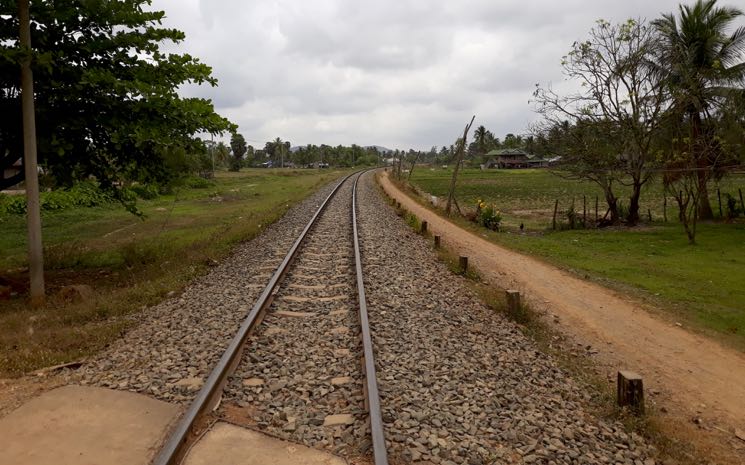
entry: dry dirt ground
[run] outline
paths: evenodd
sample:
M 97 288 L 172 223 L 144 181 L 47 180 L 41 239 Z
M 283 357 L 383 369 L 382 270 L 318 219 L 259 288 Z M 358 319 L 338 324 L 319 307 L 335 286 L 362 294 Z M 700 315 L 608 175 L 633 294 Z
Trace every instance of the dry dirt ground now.
M 469 266 L 474 266 L 485 280 L 503 288 L 519 289 L 532 308 L 547 316 L 552 326 L 581 344 L 592 346 L 591 353 L 599 367 L 614 381 L 616 370 L 625 369 L 638 372 L 643 376 L 646 391 L 664 434 L 684 443 L 691 442 L 700 455 L 716 463 L 745 464 L 745 441 L 736 437 L 745 430 L 745 355 L 649 314 L 641 304 L 599 285 L 581 279 L 546 263 L 499 246 L 459 227 L 416 202 L 391 183 L 385 172 L 377 179 L 387 194 L 400 202 L 403 208 L 428 223 L 432 234 L 440 235 L 443 244 L 458 254 L 469 257 Z

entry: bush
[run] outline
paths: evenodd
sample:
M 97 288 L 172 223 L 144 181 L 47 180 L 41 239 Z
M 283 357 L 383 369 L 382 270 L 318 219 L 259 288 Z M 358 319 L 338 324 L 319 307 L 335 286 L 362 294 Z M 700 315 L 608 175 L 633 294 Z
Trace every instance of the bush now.
M 740 209 L 737 204 L 737 199 L 729 193 L 725 193 L 726 203 L 726 215 L 727 219 L 733 219 L 738 217 L 741 213 Z
M 570 229 L 575 229 L 578 217 L 574 204 L 575 203 L 572 203 L 565 213 L 566 215 L 567 221 Z
M 40 209 L 43 211 L 58 211 L 70 208 L 81 207 L 92 207 L 105 205 L 115 201 L 114 197 L 110 194 L 100 189 L 96 184 L 89 182 L 82 182 L 74 185 L 70 188 L 40 193 Z M 27 205 L 25 196 L 3 196 L 10 199 L 3 199 L 0 203 L 0 213 L 9 214 L 26 214 Z
M 205 178 L 199 177 L 188 177 L 184 183 L 186 187 L 199 189 L 212 187 L 215 183 Z
M 151 200 L 157 198 L 159 195 L 159 188 L 157 184 L 138 184 L 129 188 L 135 195 L 141 199 L 146 200 Z
M 495 204 L 488 204 L 481 200 L 477 200 L 476 221 L 477 223 L 489 229 L 496 231 L 498 230 L 502 219 L 501 212 L 497 209 Z

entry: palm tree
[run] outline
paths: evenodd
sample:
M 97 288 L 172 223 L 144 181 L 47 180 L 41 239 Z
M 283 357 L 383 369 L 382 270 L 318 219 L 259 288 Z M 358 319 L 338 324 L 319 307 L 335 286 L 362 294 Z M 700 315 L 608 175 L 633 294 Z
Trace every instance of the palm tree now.
M 672 98 L 672 109 L 683 118 L 687 119 L 694 145 L 694 155 L 697 161 L 700 196 L 699 217 L 707 220 L 713 217 L 706 184 L 710 176 L 707 171 L 717 162 L 706 155 L 706 148 L 711 142 L 703 130 L 703 122 L 709 119 L 713 108 L 735 89 L 741 88 L 745 75 L 745 65 L 740 54 L 745 50 L 745 27 L 739 27 L 729 35 L 725 31 L 743 12 L 737 8 L 716 6 L 716 0 L 697 0 L 693 6 L 680 5 L 678 18 L 671 13 L 653 22 L 661 37 L 659 65 L 664 71 Z
M 285 147 L 284 143 L 281 139 L 280 137 L 277 137 L 273 143 L 274 143 L 274 147 L 276 155 L 277 154 L 279 154 L 280 158 L 280 167 L 283 168 L 284 166 L 284 161 Z
M 485 127 L 481 124 L 474 132 L 474 141 L 476 142 L 479 152 L 482 156 L 486 151 L 487 135 L 487 131 Z

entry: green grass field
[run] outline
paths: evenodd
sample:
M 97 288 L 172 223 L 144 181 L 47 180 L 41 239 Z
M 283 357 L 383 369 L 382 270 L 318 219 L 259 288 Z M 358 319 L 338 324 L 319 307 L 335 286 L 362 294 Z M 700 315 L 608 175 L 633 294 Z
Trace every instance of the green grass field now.
M 662 190 L 658 183 L 648 186 L 641 199 L 643 211 L 651 208 L 654 221 L 632 229 L 620 228 L 549 231 L 554 202 L 558 198 L 561 205 L 569 205 L 573 196 L 582 213 L 581 195 L 593 200 L 587 214 L 594 216 L 594 197 L 601 192 L 591 184 L 562 179 L 545 170 L 509 170 L 495 171 L 465 170 L 458 183 L 457 197 L 461 206 L 472 206 L 477 197 L 496 203 L 503 213 L 505 227 L 502 232 L 490 232 L 464 220 L 460 223 L 501 244 L 535 256 L 643 300 L 659 308 L 672 320 L 692 325 L 745 351 L 745 228 L 745 222 L 742 218 L 732 223 L 717 222 L 700 224 L 696 246 L 689 246 L 681 225 L 675 223 L 676 213 L 673 205 L 668 205 L 668 223 L 662 222 Z M 420 168 L 412 175 L 412 183 L 417 187 L 436 196 L 446 196 L 451 170 Z M 745 190 L 745 176 L 740 175 L 724 179 L 719 187 L 722 192 L 736 193 L 738 187 Z M 716 185 L 713 185 L 712 206 L 717 214 Z M 517 227 L 522 221 L 526 230 L 521 233 Z
M 10 300 L 0 300 L 0 376 L 14 376 L 41 367 L 69 361 L 92 353 L 109 343 L 131 324 L 122 316 L 162 300 L 167 293 L 181 289 L 192 279 L 206 270 L 208 259 L 220 259 L 227 255 L 237 243 L 254 237 L 268 224 L 280 218 L 286 210 L 322 185 L 344 174 L 340 171 L 252 169 L 238 173 L 218 172 L 213 186 L 200 189 L 181 188 L 176 194 L 138 203 L 146 218 L 140 220 L 117 205 L 93 208 L 78 208 L 42 214 L 43 238 L 45 246 L 45 271 L 49 300 L 46 308 L 35 310 L 28 309 L 24 295 L 26 283 L 26 226 L 24 216 L 8 215 L 0 216 L 0 277 L 12 284 L 18 295 Z M 94 288 L 94 297 L 88 302 L 72 304 L 53 297 L 60 287 L 68 284 L 88 284 Z

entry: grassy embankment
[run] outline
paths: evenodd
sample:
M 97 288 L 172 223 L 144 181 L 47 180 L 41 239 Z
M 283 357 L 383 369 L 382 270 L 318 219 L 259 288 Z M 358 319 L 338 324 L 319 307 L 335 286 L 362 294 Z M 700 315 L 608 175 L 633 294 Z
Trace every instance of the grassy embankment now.
M 562 179 L 545 170 L 465 170 L 459 180 L 456 196 L 461 207 L 473 207 L 477 198 L 496 203 L 504 218 L 502 232 L 492 232 L 463 220 L 458 222 L 500 244 L 533 255 L 645 301 L 662 310 L 662 314 L 675 321 L 683 322 L 745 351 L 745 256 L 742 252 L 745 245 L 745 221 L 741 218 L 733 223 L 717 222 L 700 224 L 696 246 L 689 246 L 681 226 L 676 222 L 676 208 L 669 198 L 667 210 L 668 223 L 663 222 L 663 192 L 658 182 L 649 185 L 641 199 L 645 223 L 637 228 L 620 228 L 550 231 L 555 199 L 560 199 L 558 221 L 567 222 L 565 212 L 574 197 L 576 208 L 582 216 L 582 195 L 587 196 L 588 221 L 594 217 L 594 198 L 602 193 L 594 184 Z M 417 168 L 412 177 L 412 182 L 417 188 L 437 196 L 446 196 L 452 170 Z M 711 189 L 712 207 L 718 215 L 716 188 L 720 188 L 723 200 L 725 192 L 736 195 L 738 187 L 745 190 L 745 176 L 740 175 L 727 178 Z M 628 204 L 627 191 L 620 189 L 624 203 Z M 652 213 L 652 223 L 645 218 L 648 208 Z M 600 199 L 600 216 L 605 213 Z M 520 232 L 519 223 L 524 223 L 525 230 Z
M 256 236 L 265 226 L 281 217 L 290 206 L 343 173 L 338 171 L 315 171 L 245 170 L 239 173 L 219 172 L 212 187 L 197 189 L 182 188 L 175 194 L 137 203 L 146 216 L 143 221 L 116 205 L 92 208 L 78 208 L 42 214 L 48 294 L 52 296 L 45 308 L 34 310 L 28 308 L 24 294 L 26 257 L 25 217 L 16 215 L 0 216 L 0 276 L 13 284 L 18 295 L 9 300 L 0 300 L 0 376 L 15 376 L 42 367 L 71 361 L 95 352 L 117 338 L 136 318 L 135 312 L 160 301 L 170 292 L 180 290 L 193 278 L 205 272 L 211 261 L 225 257 L 236 244 Z M 87 284 L 94 288 L 94 296 L 86 302 L 65 302 L 54 296 L 59 287 L 70 284 Z

